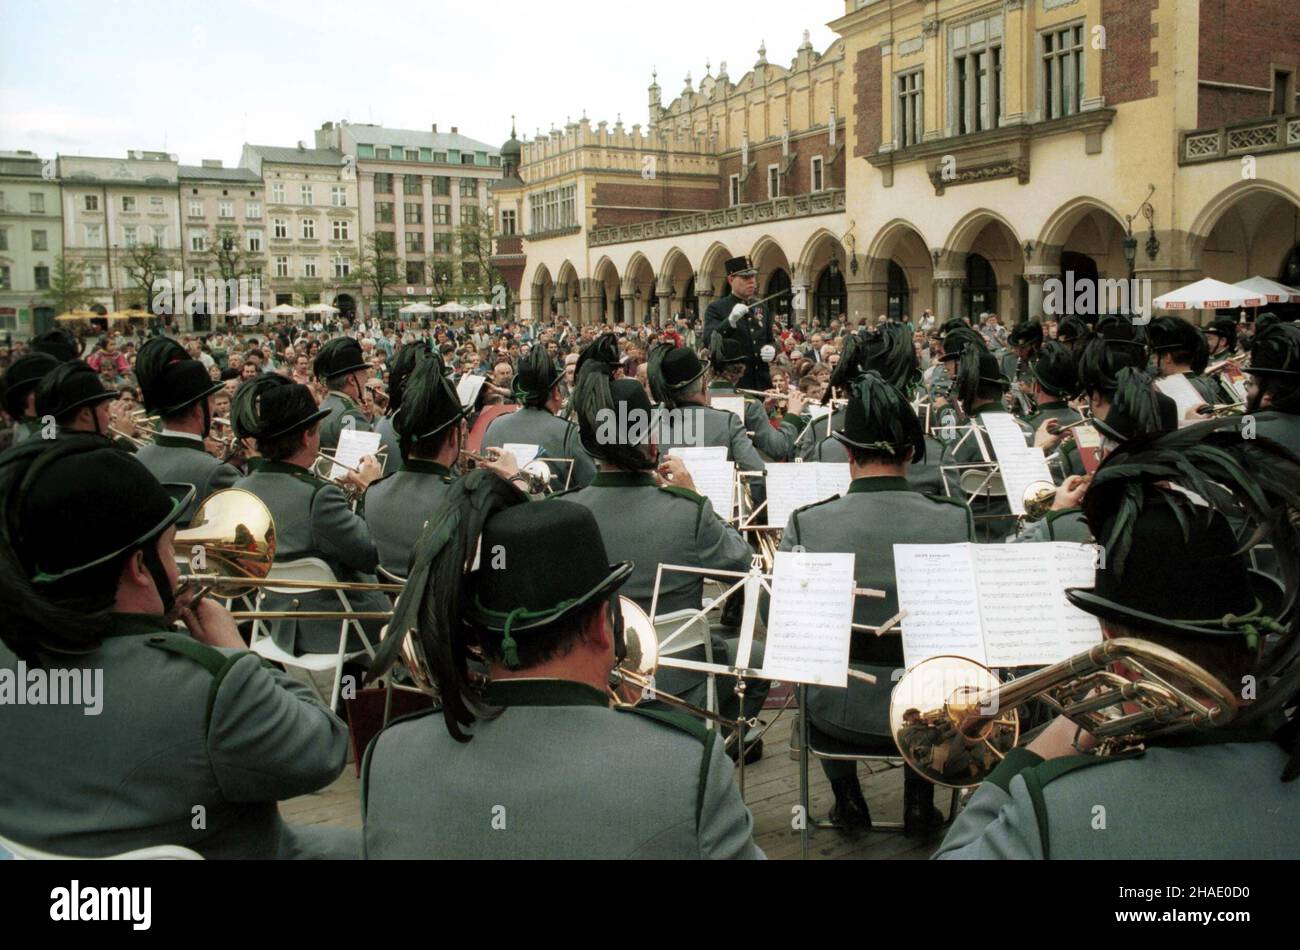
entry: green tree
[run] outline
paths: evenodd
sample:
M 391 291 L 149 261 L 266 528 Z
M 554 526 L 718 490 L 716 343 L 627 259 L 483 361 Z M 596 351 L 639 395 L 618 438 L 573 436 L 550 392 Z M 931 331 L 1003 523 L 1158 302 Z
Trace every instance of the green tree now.
M 400 261 L 395 250 L 394 235 L 390 232 L 374 232 L 365 237 L 359 263 L 351 277 L 364 287 L 374 292 L 377 311 L 382 317 L 384 310 L 385 291 L 398 283 Z
M 478 209 L 474 209 L 469 221 L 463 222 L 456 230 L 457 259 L 455 271 L 457 291 L 461 296 L 475 298 L 492 302 L 495 288 L 503 283 L 503 278 L 493 261 L 495 235 L 493 225 L 493 216 Z
M 129 279 L 144 292 L 145 306 L 151 309 L 157 283 L 173 269 L 174 263 L 164 250 L 155 244 L 147 243 L 139 243 L 127 248 L 123 252 L 122 265 Z
M 57 311 L 61 313 L 82 308 L 90 302 L 92 295 L 85 286 L 85 267 L 82 261 L 61 255 L 56 258 L 49 282 L 48 295 L 54 303 Z

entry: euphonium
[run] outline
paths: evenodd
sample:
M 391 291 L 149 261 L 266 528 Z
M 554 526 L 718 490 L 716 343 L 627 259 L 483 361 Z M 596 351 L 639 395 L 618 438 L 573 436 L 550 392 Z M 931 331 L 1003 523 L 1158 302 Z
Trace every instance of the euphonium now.
M 1003 685 L 990 669 L 962 657 L 939 656 L 916 665 L 901 678 L 890 698 L 890 730 L 905 761 L 927 780 L 952 788 L 978 785 L 1016 744 L 1019 737 L 1018 707 L 1038 698 L 1101 741 L 1097 753 L 1106 755 L 1140 743 L 1147 737 L 1192 728 L 1217 728 L 1231 721 L 1239 709 L 1234 693 L 1210 673 L 1166 647 L 1141 639 L 1121 638 L 1106 641 L 1085 652 Z M 1111 667 L 1121 665 L 1132 678 L 1121 675 Z
M 1026 521 L 1037 521 L 1044 517 L 1052 508 L 1056 495 L 1056 486 L 1049 482 L 1043 481 L 1036 481 L 1027 486 L 1022 497 L 1023 505 L 1025 512 L 1024 517 Z

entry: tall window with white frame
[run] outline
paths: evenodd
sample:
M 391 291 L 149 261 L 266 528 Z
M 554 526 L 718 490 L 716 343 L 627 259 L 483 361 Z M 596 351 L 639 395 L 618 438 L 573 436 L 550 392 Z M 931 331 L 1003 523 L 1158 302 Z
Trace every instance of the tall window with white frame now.
M 1046 120 L 1077 114 L 1081 109 L 1084 96 L 1084 61 L 1083 24 L 1079 23 L 1062 28 L 1050 30 L 1042 34 L 1042 118 Z
M 896 141 L 899 148 L 907 148 L 920 143 L 924 133 L 923 92 L 923 70 L 917 69 L 896 77 L 897 95 L 896 121 L 897 125 Z
M 780 169 L 779 165 L 774 164 L 768 166 L 768 198 L 772 199 L 781 197 L 780 186 Z
M 516 234 L 517 225 L 516 218 L 516 211 L 513 209 L 504 209 L 501 213 L 501 236 L 512 236 Z
M 734 207 L 741 203 L 740 178 L 739 174 L 731 174 L 729 180 L 729 206 Z
M 997 128 L 1001 123 L 1004 99 L 1003 19 L 999 15 L 953 27 L 949 33 L 952 55 L 950 75 L 950 122 L 953 135 L 965 135 Z
M 822 192 L 825 188 L 824 160 L 823 156 L 813 156 L 810 161 L 810 187 L 812 192 Z

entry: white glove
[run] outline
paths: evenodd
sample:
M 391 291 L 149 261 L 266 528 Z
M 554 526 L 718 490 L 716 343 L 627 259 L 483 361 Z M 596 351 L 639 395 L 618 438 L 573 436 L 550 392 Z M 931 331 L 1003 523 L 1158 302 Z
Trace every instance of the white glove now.
M 728 321 L 730 327 L 735 328 L 741 319 L 748 315 L 749 309 L 745 304 L 737 303 L 729 316 Z
M 776 354 L 776 350 L 774 346 L 769 344 L 761 348 L 760 355 L 762 361 L 766 363 L 771 363 L 775 358 Z

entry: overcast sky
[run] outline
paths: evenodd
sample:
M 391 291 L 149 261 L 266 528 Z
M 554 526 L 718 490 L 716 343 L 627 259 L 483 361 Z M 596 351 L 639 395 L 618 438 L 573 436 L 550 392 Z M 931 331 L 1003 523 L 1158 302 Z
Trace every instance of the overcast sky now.
M 697 86 L 709 62 L 715 75 L 724 60 L 733 83 L 754 66 L 760 42 L 766 41 L 769 62 L 789 66 L 806 28 L 818 53 L 836 38 L 824 24 L 844 13 L 843 0 L 598 0 L 420 0 L 45 0 L 0 0 L 0 150 L 29 149 L 41 154 L 122 156 L 131 148 L 167 150 L 189 165 L 210 157 L 237 165 L 242 143 L 293 145 L 329 119 L 374 122 L 398 128 L 459 127 L 461 133 L 496 146 L 509 137 L 511 114 L 517 114 L 521 138 L 580 117 L 645 124 L 651 69 L 657 66 L 665 104 L 678 97 L 688 70 Z

